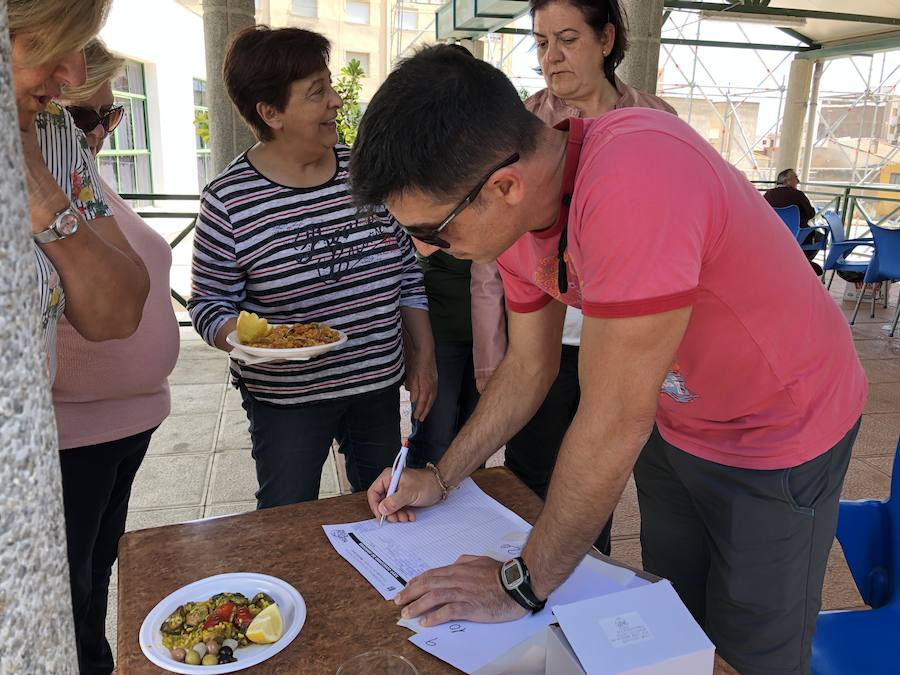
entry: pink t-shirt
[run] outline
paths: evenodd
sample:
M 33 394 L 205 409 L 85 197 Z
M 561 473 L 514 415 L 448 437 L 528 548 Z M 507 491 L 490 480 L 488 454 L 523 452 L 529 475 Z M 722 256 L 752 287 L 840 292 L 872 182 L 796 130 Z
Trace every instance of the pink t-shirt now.
M 554 298 L 581 309 L 587 317 L 612 318 L 648 315 L 692 305 L 691 319 L 658 399 L 657 424 L 665 440 L 693 455 L 725 465 L 753 469 L 777 469 L 796 466 L 823 453 L 839 441 L 861 415 L 867 392 L 866 378 L 855 351 L 847 322 L 808 264 L 788 229 L 745 177 L 688 126 L 672 114 L 633 108 L 614 111 L 594 120 L 568 119 L 569 139 L 562 192 L 560 217 L 551 228 L 522 236 L 498 261 L 510 310 L 518 312 L 535 312 Z M 570 286 L 561 297 L 557 285 L 557 246 L 568 218 L 567 272 Z
M 179 352 L 179 331 L 171 300 L 169 278 L 172 256 L 168 243 L 144 222 L 118 194 L 104 183 L 103 188 L 108 204 L 122 232 L 146 266 L 150 280 L 150 290 L 137 331 L 129 338 L 99 342 L 90 342 L 81 337 L 64 318 L 60 320 L 57 343 L 58 369 L 52 392 L 61 449 L 89 446 L 120 439 L 148 430 L 160 424 L 170 413 L 170 392 L 167 378 L 174 368 Z

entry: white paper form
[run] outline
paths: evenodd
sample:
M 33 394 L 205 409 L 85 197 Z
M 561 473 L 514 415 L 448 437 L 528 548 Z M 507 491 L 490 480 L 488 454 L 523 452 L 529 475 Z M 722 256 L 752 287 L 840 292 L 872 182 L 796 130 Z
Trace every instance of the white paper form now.
M 427 570 L 452 564 L 463 554 L 490 556 L 500 560 L 508 560 L 520 554 L 531 528 L 526 521 L 481 491 L 471 479 L 466 480 L 442 503 L 416 512 L 416 522 L 387 524 L 379 529 L 377 519 L 322 527 L 335 549 L 389 601 L 412 579 Z M 497 624 L 481 624 L 461 621 L 424 629 L 415 622 L 402 623 L 418 633 L 409 638 L 414 644 L 466 672 L 472 673 L 488 664 L 554 621 L 550 607 L 619 591 L 637 579 L 632 572 L 588 556 L 576 569 L 571 577 L 551 595 L 544 611 L 516 621 Z
M 715 648 L 683 604 L 669 581 L 662 580 L 643 588 L 635 588 L 601 598 L 554 606 L 553 610 L 565 635 L 586 673 L 597 674 L 644 671 L 654 665 L 653 672 L 689 675 L 712 674 Z
M 386 599 L 392 599 L 411 579 L 428 570 L 452 564 L 461 555 L 488 555 L 504 561 L 518 556 L 531 527 L 525 520 L 482 492 L 471 479 L 466 479 L 444 502 L 416 512 L 416 521 L 411 523 L 387 523 L 379 528 L 377 519 L 322 527 L 337 552 L 354 566 Z
M 495 624 L 485 624 L 463 621 L 445 624 L 430 628 L 419 628 L 417 634 L 410 637 L 410 641 L 426 651 L 466 673 L 475 673 L 550 624 L 555 622 L 551 607 L 619 592 L 628 586 L 648 583 L 627 570 L 624 574 L 617 571 L 622 569 L 600 560 L 587 556 L 578 566 L 571 576 L 550 595 L 546 607 L 540 612 L 515 621 Z

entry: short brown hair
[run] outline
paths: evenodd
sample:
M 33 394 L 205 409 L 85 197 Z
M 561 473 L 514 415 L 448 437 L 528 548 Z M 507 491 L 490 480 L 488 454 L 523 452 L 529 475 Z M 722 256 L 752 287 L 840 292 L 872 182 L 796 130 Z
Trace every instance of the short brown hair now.
M 117 77 L 124 67 L 125 59 L 112 53 L 101 39 L 95 38 L 86 45 L 84 50 L 87 75 L 85 83 L 77 87 L 63 87 L 62 98 L 66 103 L 79 104 L 91 99 L 103 86 Z
M 82 49 L 99 31 L 106 19 L 111 0 L 8 0 L 9 31 L 12 37 L 27 35 L 31 43 L 28 57 L 30 66 L 43 65 L 74 51 Z
M 330 52 L 330 44 L 327 38 L 318 33 L 298 28 L 288 28 L 272 29 L 266 26 L 255 26 L 237 33 L 229 45 L 224 61 L 223 72 L 226 89 L 229 96 L 243 118 L 259 140 L 265 141 L 272 140 L 273 136 L 271 129 L 259 115 L 255 106 L 260 102 L 269 104 L 280 110 L 284 109 L 288 100 L 292 83 L 327 68 Z

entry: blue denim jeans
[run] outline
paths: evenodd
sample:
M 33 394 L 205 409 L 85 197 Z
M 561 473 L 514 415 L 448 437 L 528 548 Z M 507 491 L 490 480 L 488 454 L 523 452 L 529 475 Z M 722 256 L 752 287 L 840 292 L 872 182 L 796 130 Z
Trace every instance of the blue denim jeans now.
M 347 476 L 354 491 L 366 490 L 384 469 L 391 466 L 400 446 L 399 415 L 399 385 L 350 397 L 299 406 L 276 406 L 257 401 L 241 383 L 240 389 L 248 419 L 259 488 L 256 493 L 258 509 L 318 499 L 322 469 L 333 441 L 337 440 L 346 462 Z

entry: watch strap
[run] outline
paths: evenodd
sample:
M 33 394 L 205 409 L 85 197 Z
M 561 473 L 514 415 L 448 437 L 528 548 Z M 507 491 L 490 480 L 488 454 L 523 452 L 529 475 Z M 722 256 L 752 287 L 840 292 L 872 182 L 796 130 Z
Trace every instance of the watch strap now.
M 38 243 L 45 244 L 67 238 L 69 234 L 61 235 L 58 228 L 61 217 L 67 214 L 71 214 L 77 218 L 79 214 L 70 203 L 68 206 L 62 209 L 55 214 L 47 228 L 40 232 L 32 235 L 34 240 Z
M 532 611 L 536 612 L 542 610 L 547 601 L 538 599 L 531 586 L 530 573 L 523 558 L 521 556 L 517 558 L 522 568 L 524 577 L 523 582 L 515 589 L 520 592 L 524 596 L 528 603 L 534 607 Z
M 57 241 L 61 238 L 54 228 L 51 226 L 40 232 L 33 235 L 33 239 L 40 244 L 44 244 Z
M 508 594 L 521 606 L 532 613 L 536 613 L 542 610 L 546 604 L 546 600 L 539 600 L 530 585 L 530 576 L 526 565 L 523 558 L 519 557 L 515 559 L 519 563 L 523 575 L 521 583 L 515 588 L 508 588 L 504 582 L 502 565 L 499 571 L 501 585 Z

